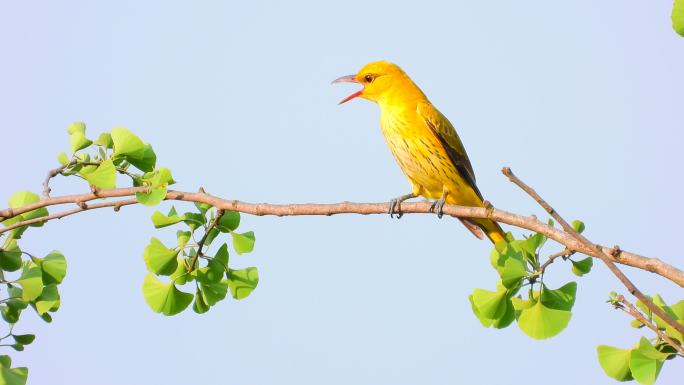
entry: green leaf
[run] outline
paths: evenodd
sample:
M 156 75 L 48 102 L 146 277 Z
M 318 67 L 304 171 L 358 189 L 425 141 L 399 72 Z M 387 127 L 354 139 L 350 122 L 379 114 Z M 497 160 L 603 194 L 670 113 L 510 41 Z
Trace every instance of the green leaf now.
M 637 346 L 637 350 L 645 357 L 650 359 L 659 360 L 663 360 L 667 358 L 670 354 L 661 352 L 654 347 L 647 338 L 643 337 L 642 336 Z
M 217 228 L 222 232 L 229 232 L 233 231 L 237 229 L 240 223 L 240 213 L 235 211 L 225 211 L 219 220 L 217 224 Z
M 186 219 L 183 220 L 185 224 L 193 230 L 194 230 L 203 225 L 206 223 L 206 218 L 204 215 L 197 213 L 187 212 L 182 216 Z
M 92 141 L 88 139 L 85 135 L 85 124 L 81 122 L 75 122 L 68 127 L 67 131 L 70 135 L 70 145 L 72 154 L 91 145 Z
M 130 158 L 138 159 L 142 159 L 145 149 L 145 144 L 135 135 L 126 128 L 115 128 L 111 130 L 111 138 L 113 142 L 114 154 L 112 155 L 119 157 L 126 157 L 130 163 Z
M 515 310 L 519 312 L 520 311 L 531 308 L 533 306 L 538 302 L 535 299 L 525 300 L 519 297 L 515 297 L 511 298 L 511 303 Z
M 35 339 L 35 335 L 31 334 L 24 334 L 22 335 L 13 335 L 15 341 L 23 345 L 28 345 L 32 343 Z
M 131 155 L 126 158 L 128 162 L 140 170 L 144 172 L 149 172 L 154 170 L 156 163 L 157 158 L 155 153 L 151 145 L 145 143 L 141 156 L 135 156 Z
M 212 306 L 226 297 L 227 292 L 229 284 L 227 280 L 217 282 L 213 283 L 201 283 L 199 284 L 204 301 L 207 305 Z
M 169 277 L 175 284 L 182 285 L 186 284 L 188 282 L 193 280 L 195 278 L 189 273 L 188 273 L 185 261 L 185 258 L 179 257 L 177 260 L 177 268 Z
M 473 313 L 478 319 L 483 326 L 487 328 L 491 326 L 493 322 L 494 321 L 490 319 L 483 316 L 480 313 L 477 307 L 474 302 L 472 294 L 468 296 L 469 301 L 471 305 L 471 309 Z
M 11 357 L 10 357 L 6 355 L 0 355 L 0 366 L 8 368 L 11 367 Z
M 516 240 L 509 242 L 507 247 L 508 251 L 505 250 L 508 254 L 520 254 L 521 260 L 527 260 L 536 265 L 536 249 L 534 248 L 534 244 L 527 239 L 521 240 Z M 515 255 L 516 259 L 519 256 Z
M 161 168 L 151 173 L 145 174 L 144 180 L 149 188 L 149 192 L 143 193 L 136 193 L 136 197 L 140 203 L 150 206 L 155 206 L 165 199 L 167 191 L 167 186 L 172 183 L 175 183 L 172 178 L 171 173 L 167 168 Z
M 71 135 L 75 133 L 78 133 L 85 134 L 86 127 L 85 123 L 81 122 L 72 122 L 67 129 L 68 134 Z
M 515 310 L 511 303 L 510 298 L 507 302 L 506 310 L 502 317 L 496 320 L 493 320 L 492 325 L 494 328 L 501 329 L 509 326 L 515 319 Z
M 184 248 L 187 243 L 191 237 L 191 233 L 190 231 L 186 231 L 178 230 L 176 234 L 177 234 L 177 236 L 178 244 L 179 248 Z
M 63 166 L 66 166 L 68 163 L 69 165 L 69 160 L 65 152 L 60 152 L 58 155 L 57 159 L 59 163 Z
M 568 311 L 552 309 L 547 307 L 540 301 L 531 307 L 521 311 L 517 321 L 520 328 L 523 332 L 532 338 L 537 339 L 544 339 L 552 337 L 560 333 L 566 327 L 569 322 L 572 314 Z
M 81 171 L 81 175 L 92 185 L 101 189 L 112 189 L 116 187 L 116 169 L 111 159 L 108 159 L 101 162 L 94 171 L 90 172 L 86 171 L 86 167 Z
M 27 301 L 33 301 L 43 292 L 42 270 L 35 263 L 28 263 L 24 268 L 20 277 L 16 282 L 18 285 L 22 286 L 22 300 Z
M 684 37 L 684 0 L 674 0 L 673 10 L 671 16 L 673 29 L 680 35 Z
M 181 222 L 186 218 L 176 215 L 165 215 L 158 211 L 155 211 L 151 218 L 153 224 L 155 228 L 161 228 L 169 226 Z
M 168 168 L 162 167 L 154 171 L 154 172 L 149 179 L 150 183 L 153 188 L 161 187 L 165 187 L 176 182 L 172 178 L 171 172 Z
M 1 308 L 0 306 L 2 318 L 8 323 L 13 324 L 18 322 L 19 317 L 21 313 L 21 310 L 17 310 L 19 309 L 3 306 Z
M 473 307 L 477 310 L 476 314 L 486 319 L 492 320 L 501 318 L 505 314 L 507 305 L 507 293 L 505 290 L 501 290 L 494 292 L 482 289 L 476 288 L 471 296 L 471 300 Z
M 492 326 L 498 329 L 504 328 L 510 325 L 515 318 L 515 310 L 511 303 L 510 299 L 507 298 L 505 302 L 505 310 L 502 315 L 498 318 L 494 319 L 487 318 L 482 315 L 479 311 L 473 299 L 473 295 L 469 295 L 469 299 L 471 306 L 473 312 L 484 327 L 488 327 Z
M 636 381 L 643 385 L 650 385 L 654 384 L 662 367 L 664 359 L 667 358 L 668 354 L 660 352 L 654 348 L 646 338 L 642 337 L 637 348 L 631 351 L 629 365 L 632 375 Z
M 177 289 L 173 282 L 166 284 L 162 283 L 153 274 L 149 274 L 144 278 L 143 289 L 143 294 L 147 303 L 153 311 L 169 316 L 177 314 L 184 310 L 193 301 L 193 295 L 188 293 L 183 292 Z
M 113 148 L 114 143 L 113 142 L 111 134 L 107 133 L 101 133 L 98 138 L 94 143 L 96 145 L 109 149 Z
M 585 229 L 585 225 L 582 221 L 578 220 L 573 220 L 572 222 L 572 226 L 575 231 L 579 233 L 582 233 Z
M 28 373 L 28 369 L 26 367 L 10 368 L 3 365 L 0 369 L 0 384 L 7 385 L 25 385 L 27 380 Z
M 568 325 L 571 317 L 571 310 L 574 304 L 576 295 L 576 282 L 571 282 L 555 290 L 551 290 L 544 286 L 541 295 L 540 301 L 527 301 L 517 300 L 513 302 L 516 309 L 520 311 L 518 318 L 518 324 L 522 331 L 532 338 L 539 339 L 549 338 L 558 334 Z
M 215 283 L 220 281 L 224 276 L 226 272 L 226 267 L 220 262 L 214 259 L 209 259 L 207 266 L 197 270 L 197 281 L 205 283 Z
M 237 270 L 230 269 L 228 273 L 228 284 L 233 298 L 239 300 L 248 296 L 257 286 L 259 279 L 257 267 L 250 267 L 245 269 Z
M 16 193 L 11 196 L 9 200 L 9 204 L 10 208 L 18 208 L 41 201 L 38 195 L 28 191 L 22 191 Z M 21 214 L 21 220 L 28 220 L 32 219 L 46 216 L 49 214 L 47 208 L 43 207 Z M 35 223 L 30 226 L 37 227 L 42 226 L 44 223 Z M 4 223 L 8 225 L 13 222 L 10 222 L 9 220 Z
M 148 271 L 161 275 L 171 275 L 177 268 L 177 259 L 178 251 L 168 248 L 160 241 L 156 238 L 153 237 L 144 252 L 144 258 Z
M 35 309 L 39 315 L 43 315 L 49 311 L 54 312 L 58 310 L 60 305 L 60 296 L 56 284 L 51 284 L 46 286 L 41 294 L 35 301 Z
M 541 296 L 541 303 L 545 306 L 551 309 L 561 310 L 570 312 L 575 302 L 577 285 L 575 282 L 571 282 L 555 290 L 550 290 L 544 284 Z
M 676 319 L 680 320 L 684 320 L 684 300 L 682 300 L 671 306 L 670 305 L 670 309 L 674 315 Z
M 209 209 L 214 207 L 206 203 L 194 202 L 194 204 L 202 214 L 206 214 L 206 213 Z
M 62 282 L 66 274 L 67 264 L 65 257 L 58 251 L 54 250 L 43 259 L 40 262 L 40 267 L 42 271 L 42 275 L 43 283 L 47 285 L 53 283 L 58 284 Z
M 229 257 L 228 248 L 226 243 L 223 243 L 218 250 L 214 258 L 214 259 L 222 264 L 222 266 L 227 266 L 229 261 Z
M 196 313 L 201 314 L 206 313 L 209 309 L 210 308 L 204 300 L 203 295 L 202 297 L 202 292 L 199 287 L 196 289 L 195 300 L 193 304 L 193 309 Z
M 28 306 L 27 302 L 20 299 L 22 296 L 22 289 L 16 286 L 11 286 L 13 287 L 9 287 L 8 292 L 10 298 L 7 302 L 7 306 L 20 310 L 24 309 Z
M 664 311 L 668 315 L 679 323 L 684 325 L 684 321 L 681 317 L 681 300 L 674 308 L 667 305 L 660 295 L 656 294 L 652 298 L 653 303 Z M 652 314 L 652 318 L 659 329 L 664 330 L 671 337 L 684 342 L 684 335 L 656 314 Z
M 519 285 L 520 280 L 527 275 L 527 268 L 525 262 L 525 258 L 529 259 L 533 257 L 529 250 L 523 249 L 533 249 L 527 244 L 527 240 L 522 241 L 514 241 L 504 245 L 498 249 L 495 246 L 490 255 L 490 261 L 492 265 L 497 271 L 501 277 L 502 283 L 506 288 L 511 289 Z
M 9 346 L 14 349 L 16 351 L 22 351 L 24 350 L 24 346 L 22 344 L 16 343 Z
M 538 249 L 542 247 L 545 242 L 546 242 L 547 238 L 545 235 L 539 233 L 535 233 L 535 234 L 528 238 L 527 242 L 530 248 L 536 252 Z
M 253 232 L 250 231 L 245 233 L 239 234 L 240 233 L 231 232 L 233 239 L 233 246 L 235 250 L 238 254 L 248 253 L 252 251 L 254 247 L 255 237 Z
M 583 276 L 585 274 L 589 273 L 593 265 L 593 257 L 588 257 L 578 261 L 572 261 L 572 271 L 575 275 L 579 276 Z
M 41 315 L 40 314 L 41 320 L 42 318 L 45 322 L 50 323 L 52 322 L 52 318 L 50 314 L 51 313 L 45 313 Z
M 507 288 L 512 288 L 518 286 L 520 282 L 523 277 L 527 276 L 527 271 L 525 265 L 522 261 L 512 258 L 506 259 L 506 261 L 502 270 L 500 271 L 502 284 Z
M 141 192 L 136 193 L 136 197 L 139 203 L 150 207 L 155 206 L 162 202 L 165 198 L 167 193 L 167 187 L 161 187 L 159 188 L 151 188 L 149 193 L 145 193 Z
M 8 239 L 5 244 L 2 250 L 0 250 L 0 267 L 2 270 L 12 272 L 18 270 L 22 265 L 21 251 L 17 244 L 17 241 L 14 239 Z

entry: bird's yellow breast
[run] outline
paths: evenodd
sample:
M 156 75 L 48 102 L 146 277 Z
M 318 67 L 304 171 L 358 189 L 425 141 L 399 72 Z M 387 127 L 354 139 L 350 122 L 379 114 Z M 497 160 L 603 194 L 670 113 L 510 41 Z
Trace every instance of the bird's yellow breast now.
M 450 190 L 455 190 L 457 186 L 458 173 L 439 141 L 430 131 L 428 127 L 415 111 L 394 107 L 396 108 L 383 108 L 381 118 L 381 128 L 387 144 L 398 164 L 413 186 L 414 193 L 430 198 L 440 198 L 445 187 Z

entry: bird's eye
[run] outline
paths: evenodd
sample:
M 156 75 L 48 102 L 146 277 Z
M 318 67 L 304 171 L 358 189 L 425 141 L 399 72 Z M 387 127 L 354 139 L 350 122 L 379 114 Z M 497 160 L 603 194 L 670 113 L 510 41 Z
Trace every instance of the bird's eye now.
M 364 78 L 365 82 L 370 83 L 374 80 L 374 76 L 370 74 L 366 74 Z

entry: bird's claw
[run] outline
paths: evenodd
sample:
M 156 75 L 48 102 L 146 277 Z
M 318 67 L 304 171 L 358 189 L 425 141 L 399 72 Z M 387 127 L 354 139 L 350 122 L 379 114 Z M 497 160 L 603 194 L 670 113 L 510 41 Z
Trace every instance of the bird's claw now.
M 408 194 L 402 195 L 398 197 L 391 199 L 389 203 L 389 208 L 388 213 L 392 218 L 396 214 L 398 220 L 403 216 L 403 212 L 401 212 L 401 203 L 407 199 L 416 198 L 416 194 L 410 193 Z
M 399 198 L 394 198 L 390 200 L 390 201 L 388 213 L 392 219 L 396 213 L 398 219 L 400 219 L 403 215 L 404 214 L 400 211 L 400 207 L 401 201 Z
M 435 212 L 440 220 L 443 216 L 443 208 L 445 204 L 445 200 L 446 199 L 442 198 L 433 203 L 430 208 L 430 211 Z

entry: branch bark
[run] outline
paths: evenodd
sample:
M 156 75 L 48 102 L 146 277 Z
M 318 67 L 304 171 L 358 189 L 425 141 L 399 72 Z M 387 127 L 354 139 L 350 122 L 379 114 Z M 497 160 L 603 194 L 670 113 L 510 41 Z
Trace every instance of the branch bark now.
M 682 355 L 684 355 L 684 347 L 671 338 L 664 332 L 657 327 L 657 325 L 652 322 L 643 315 L 633 304 L 628 301 L 620 294 L 614 304 L 615 308 L 620 309 L 634 318 L 653 331 L 657 336 L 675 349 Z
M 203 192 L 167 191 L 166 200 L 171 200 L 206 203 L 219 209 L 260 216 L 272 215 L 283 216 L 354 214 L 368 215 L 373 214 L 387 215 L 389 203 L 364 203 L 346 202 L 327 204 L 314 203 L 286 204 L 252 203 L 216 197 Z M 598 249 L 589 247 L 570 234 L 560 229 L 552 227 L 532 216 L 525 216 L 493 208 L 484 208 L 450 205 L 445 205 L 443 211 L 445 215 L 467 218 L 485 218 L 542 234 L 573 251 L 597 258 L 602 254 Z M 81 208 L 87 202 L 97 199 L 128 197 L 146 191 L 146 187 L 131 187 L 108 190 L 99 190 L 84 194 L 68 195 L 44 199 L 38 202 L 18 208 L 8 208 L 0 211 L 0 221 L 5 220 L 38 208 L 66 204 L 76 204 Z M 649 258 L 623 250 L 615 255 L 608 254 L 613 262 L 652 272 L 684 287 L 684 271 L 655 258 Z M 430 208 L 431 204 L 427 202 L 404 202 L 401 207 L 402 213 L 418 213 L 433 214 Z M 30 223 L 44 222 L 54 218 L 43 217 L 34 219 Z M 613 249 L 600 245 L 602 253 L 610 253 Z M 25 221 L 16 223 L 18 227 L 29 223 Z M 84 207 L 98 208 L 94 204 Z M 53 214 L 56 219 L 61 214 Z M 73 211 L 69 215 L 83 210 Z M 116 204 L 101 206 L 110 207 Z
M 620 269 L 614 263 L 613 258 L 621 253 L 620 249 L 616 246 L 611 252 L 604 251 L 602 247 L 593 243 L 577 231 L 549 204 L 533 189 L 513 174 L 510 168 L 504 167 L 502 171 L 511 181 L 523 190 L 529 195 L 550 215 L 560 224 L 567 234 L 569 234 L 588 248 L 596 251 L 596 257 L 603 261 L 609 269 L 620 281 L 628 290 L 628 292 L 637 298 L 654 313 L 682 334 L 684 334 L 684 326 L 668 315 L 659 307 L 654 304 L 649 297 L 642 293 Z

